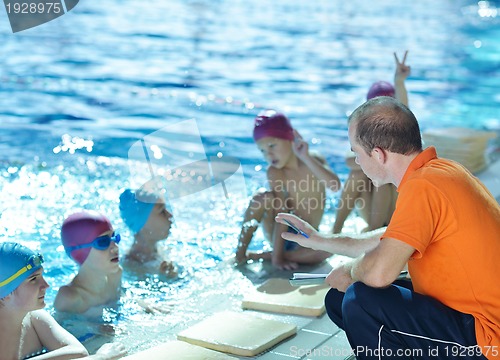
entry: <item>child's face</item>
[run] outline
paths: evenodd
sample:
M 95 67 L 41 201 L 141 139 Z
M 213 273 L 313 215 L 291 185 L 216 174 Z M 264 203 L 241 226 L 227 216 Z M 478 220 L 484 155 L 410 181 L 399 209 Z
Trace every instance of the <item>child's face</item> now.
M 105 273 L 112 273 L 116 272 L 119 268 L 119 249 L 117 244 L 113 241 L 111 241 L 109 247 L 104 250 L 99 250 L 93 247 L 92 247 L 88 256 L 84 263 L 88 262 L 92 263 L 92 267 L 101 269 Z M 115 230 L 110 230 L 99 235 L 99 237 L 107 235 L 111 236 Z
M 256 142 L 258 148 L 261 152 L 269 165 L 279 169 L 283 168 L 287 163 L 293 153 L 291 141 L 273 137 L 266 137 L 261 139 Z
M 43 277 L 43 269 L 40 268 L 23 281 L 19 287 L 8 297 L 11 304 L 20 310 L 27 312 L 44 308 L 45 306 L 45 296 L 46 290 L 49 286 Z
M 164 202 L 161 199 L 153 208 L 149 217 L 145 225 L 141 230 L 143 233 L 143 235 L 152 241 L 157 241 L 162 240 L 167 238 L 169 234 L 172 222 L 172 215 L 166 210 Z

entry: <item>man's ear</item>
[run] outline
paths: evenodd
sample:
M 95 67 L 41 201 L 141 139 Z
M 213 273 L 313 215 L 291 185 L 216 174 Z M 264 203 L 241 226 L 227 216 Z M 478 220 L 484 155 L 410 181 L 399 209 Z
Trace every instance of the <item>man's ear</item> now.
M 379 147 L 375 147 L 372 151 L 372 157 L 374 157 L 379 163 L 384 164 L 387 160 L 387 152 L 381 148 Z

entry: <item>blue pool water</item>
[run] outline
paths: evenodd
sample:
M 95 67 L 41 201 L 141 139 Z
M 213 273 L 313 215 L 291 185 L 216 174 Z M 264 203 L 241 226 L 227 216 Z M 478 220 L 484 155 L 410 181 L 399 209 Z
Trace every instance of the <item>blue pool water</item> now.
M 316 0 L 305 2 L 263 1 L 152 0 L 148 1 L 110 0 L 103 2 L 82 0 L 68 15 L 41 26 L 12 35 L 5 12 L 0 11 L 0 137 L 0 240 L 23 240 L 24 243 L 47 254 L 46 272 L 52 287 L 47 296 L 49 308 L 58 287 L 69 280 L 76 269 L 59 246 L 59 227 L 64 217 L 77 208 L 95 209 L 107 214 L 124 236 L 124 251 L 132 241 L 118 214 L 117 197 L 132 181 L 127 160 L 129 148 L 138 140 L 158 130 L 192 118 L 196 122 L 205 155 L 237 158 L 241 162 L 247 193 L 219 208 L 204 208 L 203 197 L 184 208 L 163 248 L 181 267 L 180 281 L 168 282 L 152 276 L 142 280 L 126 274 L 124 301 L 121 310 L 108 309 L 105 318 L 116 325 L 115 331 L 125 337 L 132 332 L 130 318 L 158 327 L 158 320 L 147 318 L 133 303 L 135 296 L 156 301 L 170 299 L 179 309 L 162 320 L 162 330 L 180 325 L 200 312 L 192 298 L 201 294 L 208 299 L 218 285 L 235 294 L 249 284 L 221 261 L 233 252 L 248 194 L 265 184 L 265 165 L 251 138 L 254 115 L 264 108 L 277 108 L 290 116 L 295 127 L 344 179 L 346 174 L 343 157 L 347 149 L 346 116 L 363 101 L 369 84 L 378 80 L 392 80 L 394 68 L 393 50 L 401 54 L 409 48 L 407 63 L 413 67 L 407 83 L 411 107 L 424 129 L 439 126 L 459 126 L 500 131 L 500 15 L 497 1 L 414 1 L 382 0 L 372 4 L 359 0 L 345 2 Z M 329 228 L 336 196 L 330 193 L 331 205 L 323 225 Z M 212 274 L 218 265 L 216 280 Z

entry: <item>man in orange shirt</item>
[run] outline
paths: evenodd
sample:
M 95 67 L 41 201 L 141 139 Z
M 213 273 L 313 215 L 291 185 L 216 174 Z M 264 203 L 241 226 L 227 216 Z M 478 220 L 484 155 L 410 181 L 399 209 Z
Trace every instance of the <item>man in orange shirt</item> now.
M 390 97 L 380 97 L 371 100 L 357 108 L 349 118 L 349 139 L 358 164 L 377 187 L 392 182 L 399 192 L 395 211 L 387 228 L 365 234 L 352 236 L 320 235 L 306 223 L 291 214 L 279 214 L 275 220 L 282 223 L 285 218 L 307 234 L 309 238 L 289 233 L 282 233 L 283 239 L 295 241 L 304 246 L 350 256 L 355 259 L 332 270 L 325 281 L 332 287 L 325 299 L 328 316 L 345 331 L 357 359 L 404 358 L 435 359 L 500 359 L 500 290 L 497 277 L 500 272 L 500 206 L 482 183 L 458 163 L 438 158 L 433 147 L 422 150 L 420 131 L 416 118 L 408 108 Z M 395 281 L 407 264 L 411 280 Z

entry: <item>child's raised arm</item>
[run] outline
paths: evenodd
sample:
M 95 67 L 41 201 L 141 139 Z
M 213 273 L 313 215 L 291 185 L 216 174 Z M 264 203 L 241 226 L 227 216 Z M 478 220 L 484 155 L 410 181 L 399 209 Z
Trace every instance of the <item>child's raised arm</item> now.
M 309 152 L 309 144 L 305 141 L 297 130 L 294 130 L 294 135 L 295 137 L 292 148 L 297 157 L 301 159 L 309 168 L 313 174 L 317 177 L 319 181 L 325 184 L 327 188 L 335 192 L 341 188 L 341 184 L 339 179 L 337 175 L 328 167 L 326 161 L 322 161 L 316 156 L 312 156 Z
M 408 98 L 408 94 L 405 85 L 405 79 L 409 76 L 411 71 L 411 67 L 405 64 L 406 58 L 407 58 L 408 50 L 406 50 L 403 57 L 402 61 L 400 62 L 398 57 L 395 52 L 394 55 L 396 65 L 396 69 L 394 77 L 395 91 L 395 95 L 397 100 L 404 104 L 404 105 L 409 106 Z

